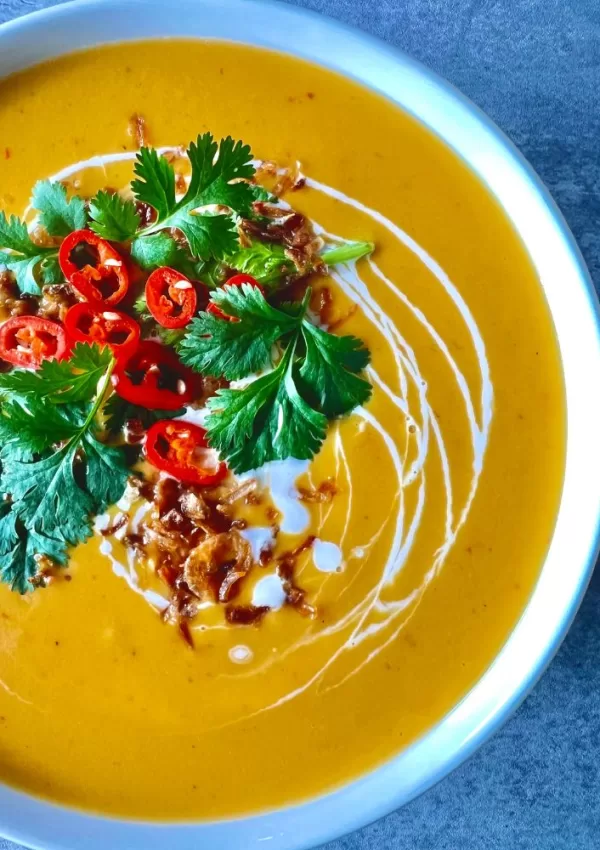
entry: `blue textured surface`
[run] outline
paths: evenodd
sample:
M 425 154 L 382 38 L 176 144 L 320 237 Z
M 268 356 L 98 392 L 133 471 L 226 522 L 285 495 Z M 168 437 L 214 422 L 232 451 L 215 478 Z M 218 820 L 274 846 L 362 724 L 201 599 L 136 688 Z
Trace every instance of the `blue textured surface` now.
M 600 3 L 596 0 L 291 0 L 292 4 L 318 10 L 377 35 L 407 51 L 453 82 L 484 109 L 521 149 L 550 188 L 573 230 L 598 288 L 600 284 Z M 588 850 L 600 849 L 600 574 L 597 570 L 574 626 L 546 675 L 513 719 L 466 764 L 432 790 L 407 807 L 359 833 L 329 844 L 324 850 Z M 0 0 L 0 22 L 42 6 L 57 5 L 51 0 Z M 14 850 L 15 845 L 0 841 L 0 850 Z

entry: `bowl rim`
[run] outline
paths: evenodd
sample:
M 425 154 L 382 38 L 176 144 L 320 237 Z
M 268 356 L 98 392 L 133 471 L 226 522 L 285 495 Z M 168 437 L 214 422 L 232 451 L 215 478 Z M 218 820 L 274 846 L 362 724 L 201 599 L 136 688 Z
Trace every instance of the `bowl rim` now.
M 184 850 L 206 846 L 219 850 L 245 850 L 267 846 L 273 850 L 306 850 L 358 828 L 394 810 L 442 779 L 488 739 L 519 705 L 542 674 L 564 638 L 584 594 L 598 553 L 600 526 L 600 477 L 592 473 L 600 467 L 600 443 L 594 439 L 594 423 L 600 419 L 600 402 L 586 393 L 586 375 L 600 370 L 600 311 L 594 287 L 569 228 L 542 182 L 514 146 L 484 114 L 450 84 L 397 49 L 372 36 L 314 12 L 272 0 L 150 0 L 77 0 L 29 14 L 0 26 L 0 77 L 46 59 L 96 44 L 160 37 L 209 38 L 239 41 L 295 55 L 336 71 L 388 97 L 434 132 L 476 172 L 504 208 L 525 245 L 541 280 L 554 320 L 562 358 L 567 398 L 567 455 L 562 497 L 553 536 L 542 572 L 522 616 L 490 667 L 456 706 L 418 741 L 370 772 L 328 794 L 278 810 L 222 821 L 168 824 L 126 820 L 86 813 L 41 800 L 0 784 L 0 833 L 15 841 L 46 850 L 163 848 L 166 843 Z

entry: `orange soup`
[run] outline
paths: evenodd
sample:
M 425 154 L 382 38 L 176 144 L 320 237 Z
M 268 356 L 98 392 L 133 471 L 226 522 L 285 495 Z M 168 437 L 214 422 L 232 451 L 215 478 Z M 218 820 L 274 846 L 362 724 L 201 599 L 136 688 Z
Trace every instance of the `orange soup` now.
M 76 807 L 125 816 L 176 820 L 226 817 L 297 802 L 345 783 L 392 757 L 442 718 L 490 665 L 524 608 L 545 558 L 559 502 L 565 454 L 565 411 L 561 366 L 550 314 L 528 255 L 499 206 L 462 162 L 431 133 L 388 101 L 328 71 L 276 53 L 216 42 L 167 41 L 113 46 L 61 58 L 0 82 L 0 209 L 24 219 L 25 234 L 7 219 L 0 242 L 1 348 L 16 371 L 3 373 L 3 490 L 7 495 L 0 524 L 0 780 L 28 791 Z M 25 397 L 45 426 L 25 446 L 16 408 Z M 75 360 L 75 339 L 93 341 L 94 365 Z M 145 361 L 118 315 L 140 326 Z M 114 448 L 106 438 L 111 411 L 124 429 Z M 175 266 L 176 277 L 148 284 L 148 271 Z M 179 365 L 160 359 L 152 345 L 179 352 Z M 229 136 L 250 146 L 251 153 L 218 143 Z M 250 275 L 245 285 L 224 287 L 232 273 Z M 73 237 L 71 254 L 60 246 L 81 230 L 99 237 Z M 83 319 L 66 319 L 77 303 Z M 133 477 L 125 489 L 124 458 Z

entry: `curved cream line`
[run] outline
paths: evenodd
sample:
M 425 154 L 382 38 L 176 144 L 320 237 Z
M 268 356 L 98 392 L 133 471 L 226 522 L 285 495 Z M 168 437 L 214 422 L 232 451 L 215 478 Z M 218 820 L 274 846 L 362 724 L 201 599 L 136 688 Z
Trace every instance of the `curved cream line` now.
M 12 698 L 16 699 L 24 704 L 25 704 L 34 708 L 42 713 L 48 713 L 41 709 L 38 705 L 31 701 L 24 698 L 17 692 L 10 688 L 4 680 L 0 678 L 0 687 Z
M 478 327 L 468 306 L 459 291 L 442 268 L 412 237 L 384 215 L 336 189 L 311 178 L 306 178 L 306 184 L 365 214 L 383 226 L 391 233 L 423 263 L 436 278 L 448 294 L 460 313 L 469 331 L 478 357 L 482 379 L 481 402 L 482 417 L 481 434 L 488 434 L 492 416 L 493 390 L 485 346 Z M 392 288 L 400 292 L 392 283 Z

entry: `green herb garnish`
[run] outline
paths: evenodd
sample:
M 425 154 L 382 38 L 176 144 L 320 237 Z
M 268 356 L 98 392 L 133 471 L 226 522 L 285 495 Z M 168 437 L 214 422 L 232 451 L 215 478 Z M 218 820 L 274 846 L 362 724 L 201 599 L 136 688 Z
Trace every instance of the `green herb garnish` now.
M 180 244 L 171 236 L 164 232 L 159 232 L 152 235 L 134 240 L 131 249 L 132 258 L 144 269 L 150 271 L 163 266 L 178 268 L 182 261 L 187 258 Z
M 283 246 L 275 243 L 254 241 L 249 247 L 241 247 L 234 253 L 228 256 L 221 265 L 222 271 L 216 274 L 225 281 L 227 269 L 251 275 L 267 290 L 272 291 L 287 281 L 297 276 L 298 271 L 294 262 L 287 254 Z M 326 265 L 342 264 L 359 259 L 371 253 L 374 249 L 374 244 L 370 242 L 346 242 L 324 252 L 319 256 L 319 260 Z
M 118 194 L 100 190 L 91 201 L 89 210 L 91 221 L 89 227 L 101 237 L 110 241 L 123 242 L 127 241 L 140 225 L 140 218 L 133 200 L 125 200 Z
M 297 270 L 294 262 L 286 254 L 283 246 L 271 243 L 255 241 L 248 247 L 238 247 L 237 251 L 226 258 L 226 263 L 228 267 L 240 273 L 248 274 L 255 278 L 260 284 L 268 289 L 274 289 L 285 279 L 296 274 Z
M 32 206 L 38 210 L 40 223 L 51 236 L 63 237 L 74 231 L 86 228 L 87 215 L 84 201 L 79 196 L 74 196 L 69 199 L 65 187 L 60 183 L 45 180 L 37 183 L 33 189 L 32 198 Z
M 44 248 L 37 245 L 31 240 L 25 222 L 15 216 L 6 217 L 4 212 L 0 210 L 0 269 L 5 268 L 12 272 L 20 292 L 24 294 L 41 295 L 40 281 L 45 284 L 51 284 L 59 282 L 62 278 L 57 260 L 57 252 L 55 248 Z
M 320 260 L 328 266 L 347 263 L 359 259 L 372 253 L 374 249 L 374 243 L 363 241 L 349 241 L 340 244 L 323 252 L 320 256 Z
M 186 238 L 193 256 L 202 259 L 221 259 L 237 250 L 237 236 L 234 215 L 250 215 L 254 197 L 252 188 L 245 180 L 251 178 L 255 172 L 250 147 L 227 137 L 218 144 L 210 133 L 205 133 L 189 146 L 187 153 L 191 167 L 191 179 L 184 197 L 177 201 L 176 196 L 174 167 L 152 148 L 141 148 L 135 166 L 136 179 L 132 183 L 132 189 L 137 199 L 152 206 L 158 219 L 138 234 L 139 239 L 166 229 L 176 228 L 182 231 Z M 215 213 L 215 206 L 228 208 L 226 213 Z
M 0 555 L 4 554 L 1 575 L 17 590 L 24 593 L 39 567 L 35 555 L 46 555 L 59 564 L 67 561 L 67 548 L 83 541 L 91 535 L 91 519 L 122 496 L 128 475 L 124 453 L 120 447 L 110 446 L 100 440 L 102 429 L 97 417 L 109 390 L 114 361 L 109 350 L 80 344 L 69 361 L 44 363 L 37 373 L 18 369 L 1 377 L 0 392 L 5 395 L 0 414 L 0 434 L 2 471 L 0 477 L 0 492 L 10 494 L 10 502 L 4 503 L 0 512 Z
M 229 380 L 243 379 L 263 370 L 273 369 L 240 389 L 221 389 L 208 402 L 211 413 L 206 422 L 210 443 L 237 473 L 258 467 L 268 461 L 289 458 L 308 459 L 317 453 L 325 436 L 327 420 L 340 416 L 365 403 L 371 395 L 371 385 L 358 374 L 369 363 L 369 353 L 360 340 L 351 336 L 335 336 L 315 326 L 307 317 L 310 289 L 301 304 L 284 305 L 281 310 L 271 306 L 257 288 L 245 285 L 216 290 L 211 297 L 215 304 L 238 321 L 228 322 L 204 312 L 191 323 L 179 349 L 182 362 L 208 376 L 222 376 Z M 276 365 L 273 361 L 273 346 L 277 346 Z
M 37 399 L 47 399 L 53 403 L 64 404 L 89 401 L 95 394 L 98 383 L 111 365 L 112 359 L 110 349 L 81 343 L 77 343 L 69 360 L 58 361 L 48 360 L 43 362 L 38 370 L 16 369 L 8 373 L 0 374 L 0 396 L 23 397 L 33 396 Z
M 34 243 L 30 236 L 25 222 L 15 216 L 6 217 L 5 212 L 0 212 L 0 266 L 11 271 L 22 294 L 41 295 L 41 285 L 49 285 L 61 282 L 64 279 L 58 263 L 58 253 L 56 247 L 42 247 Z M 61 237 L 71 232 L 85 227 L 87 218 L 84 201 L 76 196 L 68 199 L 65 187 L 61 184 L 48 181 L 40 181 L 35 185 L 32 196 L 32 205 L 38 210 L 40 222 L 50 236 Z

